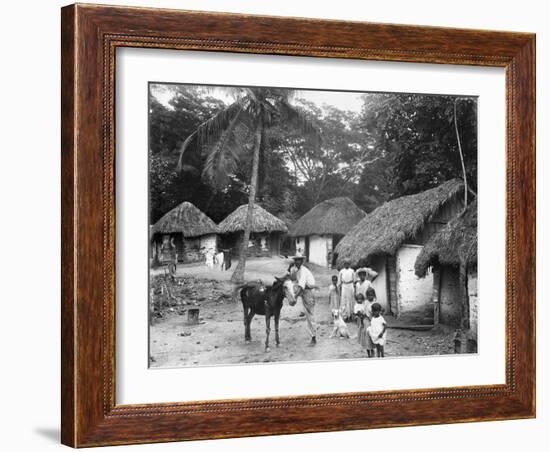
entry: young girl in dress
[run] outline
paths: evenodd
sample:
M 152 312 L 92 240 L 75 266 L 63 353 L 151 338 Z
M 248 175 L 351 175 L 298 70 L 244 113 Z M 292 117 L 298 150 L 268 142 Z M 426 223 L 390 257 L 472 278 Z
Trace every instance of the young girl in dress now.
M 373 303 L 372 308 L 372 316 L 370 325 L 366 330 L 375 346 L 377 355 L 377 357 L 384 357 L 384 348 L 386 341 L 386 335 L 387 325 L 382 315 L 381 316 L 382 308 L 379 303 Z
M 329 287 L 328 298 L 329 296 L 329 304 L 331 311 L 333 320 L 334 320 L 334 316 L 340 314 L 340 296 L 338 286 L 338 276 L 334 275 L 332 277 L 332 283 Z
M 373 348 L 370 343 L 370 339 L 367 333 L 368 320 L 365 301 L 364 295 L 361 293 L 356 294 L 356 302 L 354 308 L 354 313 L 356 317 L 357 321 L 358 332 L 357 337 L 358 342 L 362 347 L 366 349 L 368 357 L 371 357 L 371 348 Z

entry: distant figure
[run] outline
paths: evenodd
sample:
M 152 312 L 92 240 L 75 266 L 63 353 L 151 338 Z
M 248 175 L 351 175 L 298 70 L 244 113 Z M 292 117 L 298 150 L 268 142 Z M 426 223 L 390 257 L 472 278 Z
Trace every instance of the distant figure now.
M 342 312 L 342 316 L 346 322 L 353 318 L 353 310 L 355 302 L 354 277 L 355 272 L 350 266 L 350 261 L 346 260 L 344 263 L 344 268 L 341 269 L 338 276 L 338 282 L 340 293 L 340 300 Z
M 207 268 L 212 269 L 214 266 L 214 250 L 210 249 L 207 249 L 205 252 L 205 264 Z
M 224 253 L 225 252 L 221 251 L 215 255 L 215 263 L 217 267 L 220 271 L 223 271 L 225 267 L 225 262 Z
M 223 261 L 224 259 L 223 270 L 225 270 L 226 271 L 230 269 L 232 264 L 231 255 L 231 249 L 220 249 L 221 252 L 223 252 Z

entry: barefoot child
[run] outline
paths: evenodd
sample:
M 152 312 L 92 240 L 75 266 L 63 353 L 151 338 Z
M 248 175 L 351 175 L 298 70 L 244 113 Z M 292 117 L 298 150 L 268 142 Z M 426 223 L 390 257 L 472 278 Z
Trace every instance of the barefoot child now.
M 381 305 L 378 303 L 372 303 L 372 314 L 371 323 L 367 330 L 370 337 L 375 346 L 377 354 L 377 357 L 384 357 L 384 348 L 386 341 L 386 335 L 387 325 L 381 313 L 382 309 Z
M 367 357 L 375 357 L 375 345 L 366 330 L 370 327 L 372 316 L 372 307 L 376 300 L 376 293 L 374 288 L 370 287 L 366 290 L 365 313 L 364 323 L 365 329 L 365 341 L 364 346 L 367 352 Z
M 356 302 L 354 308 L 354 314 L 356 318 L 357 322 L 358 331 L 357 336 L 357 340 L 360 345 L 368 350 L 367 347 L 368 338 L 367 337 L 365 321 L 367 320 L 366 313 L 364 298 L 363 293 L 356 293 Z M 370 354 L 367 355 L 370 357 Z

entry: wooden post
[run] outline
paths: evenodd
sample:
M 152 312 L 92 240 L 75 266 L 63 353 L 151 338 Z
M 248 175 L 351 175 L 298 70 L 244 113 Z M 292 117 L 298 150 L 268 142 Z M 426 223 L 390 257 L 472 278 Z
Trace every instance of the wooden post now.
M 188 309 L 188 324 L 198 324 L 199 322 L 199 312 L 200 312 L 198 307 L 192 307 Z
M 397 288 L 397 260 L 395 255 L 386 257 L 387 283 L 389 294 L 388 298 L 390 307 L 394 316 L 398 318 L 400 313 L 399 310 L 399 306 Z
M 442 272 L 443 270 L 439 267 L 433 267 L 433 290 L 432 297 L 434 305 L 434 326 L 438 326 L 440 322 L 440 300 L 441 286 Z

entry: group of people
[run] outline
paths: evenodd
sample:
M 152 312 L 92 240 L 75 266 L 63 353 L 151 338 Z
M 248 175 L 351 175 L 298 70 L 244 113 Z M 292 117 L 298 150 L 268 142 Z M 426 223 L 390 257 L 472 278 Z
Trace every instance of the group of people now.
M 386 340 L 387 325 L 382 313 L 382 306 L 376 302 L 376 293 L 371 281 L 378 275 L 371 269 L 365 267 L 353 270 L 348 260 L 338 274 L 332 277 L 332 283 L 329 288 L 329 302 L 335 327 L 335 334 L 350 337 L 344 322 L 357 321 L 358 331 L 357 340 L 366 351 L 368 357 L 383 357 Z
M 212 248 L 207 248 L 203 253 L 205 257 L 205 264 L 207 268 L 212 269 L 216 269 L 220 271 L 228 270 L 231 266 L 231 256 L 229 250 L 225 250 L 219 249 L 217 253 L 216 250 Z
M 376 302 L 376 294 L 371 282 L 378 274 L 372 270 L 365 267 L 353 270 L 348 260 L 338 274 L 332 277 L 332 283 L 329 289 L 329 302 L 335 327 L 333 334 L 339 329 L 337 325 L 343 325 L 340 335 L 349 336 L 345 322 L 356 321 L 358 328 L 357 340 L 366 351 L 368 357 L 383 357 L 386 340 L 387 325 L 382 315 L 383 310 L 380 304 Z M 305 257 L 300 254 L 293 257 L 293 262 L 288 269 L 289 274 L 296 284 L 296 298 L 302 300 L 307 328 L 311 338 L 310 346 L 314 346 L 317 342 L 317 327 L 314 317 L 315 298 L 314 291 L 316 287 L 315 279 L 311 271 L 303 265 Z

